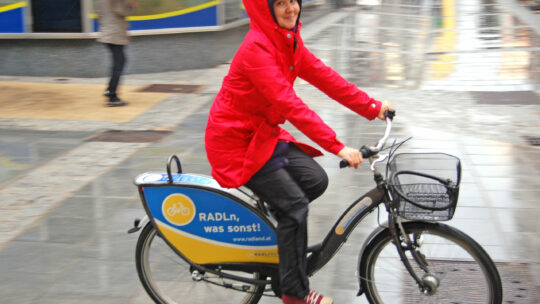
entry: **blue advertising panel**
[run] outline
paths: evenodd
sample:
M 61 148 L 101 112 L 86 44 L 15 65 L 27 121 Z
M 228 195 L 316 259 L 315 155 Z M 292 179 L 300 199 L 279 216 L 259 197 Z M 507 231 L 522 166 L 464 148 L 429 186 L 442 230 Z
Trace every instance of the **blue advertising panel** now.
M 137 178 L 136 184 L 143 184 L 142 188 L 147 206 L 147 210 L 162 234 L 179 252 L 192 261 L 200 264 L 230 262 L 255 262 L 278 263 L 277 242 L 274 229 L 264 220 L 242 203 L 214 189 L 220 188 L 214 180 L 208 177 L 185 174 L 173 174 L 174 185 L 166 186 L 162 184 L 169 180 L 166 174 L 149 173 Z M 191 187 L 181 186 L 182 183 L 194 185 L 208 186 L 208 188 Z
M 228 244 L 255 246 L 270 246 L 276 244 L 275 233 L 265 222 L 247 208 L 227 197 L 208 191 L 193 188 L 171 187 L 162 187 L 150 188 L 146 187 L 145 194 L 148 206 L 153 218 L 173 228 L 197 237 Z

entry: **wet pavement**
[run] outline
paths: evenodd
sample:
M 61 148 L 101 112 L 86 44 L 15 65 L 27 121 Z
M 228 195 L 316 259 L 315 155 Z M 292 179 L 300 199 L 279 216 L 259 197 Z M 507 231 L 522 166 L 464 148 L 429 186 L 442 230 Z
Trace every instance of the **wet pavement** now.
M 306 44 L 316 55 L 376 98 L 391 100 L 398 108 L 393 137 L 400 138 L 414 137 L 402 149 L 406 151 L 439 151 L 458 155 L 462 160 L 463 178 L 457 212 L 450 224 L 464 231 L 480 243 L 497 263 L 505 289 L 505 303 L 536 303 L 540 302 L 540 187 L 540 106 L 539 91 L 540 41 L 534 13 L 524 14 L 522 8 L 507 1 L 383 1 L 384 5 L 371 7 L 348 7 L 330 12 L 305 25 L 303 35 Z M 201 85 L 195 93 L 167 93 L 167 97 L 128 121 L 119 121 L 98 116 L 93 119 L 76 120 L 67 116 L 45 119 L 32 116 L 4 117 L 0 111 L 0 198 L 0 303 L 151 303 L 138 280 L 133 259 L 137 234 L 126 234 L 134 218 L 145 215 L 132 180 L 136 175 L 148 171 L 165 171 L 165 162 L 170 154 L 180 155 L 185 172 L 210 174 L 202 142 L 208 109 L 229 66 L 225 64 L 213 69 L 126 76 L 123 84 L 142 88 L 152 84 Z M 320 241 L 349 203 L 373 186 L 366 164 L 358 170 L 339 170 L 337 156 L 327 155 L 318 159 L 330 176 L 330 185 L 326 193 L 311 206 L 309 224 L 310 244 Z M 372 216 L 362 223 L 334 259 L 311 279 L 313 287 L 334 297 L 337 303 L 365 303 L 365 299 L 355 297 L 357 282 L 353 267 L 364 238 L 376 227 L 377 217 Z M 338 134 L 351 147 L 375 142 L 385 128 L 379 121 L 368 122 L 333 102 L 300 79 L 296 85 L 297 92 Z M 139 131 L 158 130 L 158 138 L 128 135 L 121 140 L 109 140 L 102 134 L 108 130 Z M 56 79 L 0 76 L 0 81 L 58 83 Z M 106 79 L 71 79 L 62 81 L 75 84 L 102 84 Z M 288 124 L 287 128 L 300 139 L 310 141 Z M 263 298 L 260 303 L 280 303 L 273 298 Z M 185 303 L 203 303 L 195 298 Z
M 389 4 L 369 8 L 347 15 L 340 23 L 336 23 L 326 29 L 320 38 L 309 45 L 318 51 L 317 55 L 327 59 L 328 63 L 357 83 L 369 86 L 376 84 L 387 87 L 455 90 L 456 91 L 509 91 L 534 90 L 540 76 L 540 31 L 524 23 L 507 7 L 501 5 L 494 1 L 443 0 L 445 1 L 417 1 L 401 2 L 395 1 Z

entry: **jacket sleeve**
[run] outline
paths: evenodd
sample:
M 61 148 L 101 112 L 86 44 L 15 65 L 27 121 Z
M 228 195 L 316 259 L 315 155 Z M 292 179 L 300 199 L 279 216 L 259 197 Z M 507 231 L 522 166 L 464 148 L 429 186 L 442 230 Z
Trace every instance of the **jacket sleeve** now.
M 312 110 L 297 96 L 291 83 L 287 80 L 285 75 L 270 51 L 266 49 L 264 45 L 255 43 L 246 49 L 243 58 L 243 65 L 245 74 L 253 84 L 256 89 L 269 101 L 265 115 L 270 124 L 280 124 L 288 120 L 297 128 L 308 137 L 326 150 L 336 155 L 344 146 L 337 138 L 335 132 Z
M 124 17 L 129 16 L 133 11 L 132 7 L 127 4 L 125 0 L 110 0 L 111 2 L 111 7 L 113 12 L 117 15 Z
M 349 82 L 331 68 L 326 65 L 306 48 L 302 47 L 299 51 L 302 51 L 301 62 L 301 67 L 299 71 L 299 77 L 307 81 L 319 89 L 333 99 L 339 102 L 348 108 L 370 120 L 376 118 L 380 111 L 382 103 L 370 97 L 364 92 L 357 88 L 357 86 Z

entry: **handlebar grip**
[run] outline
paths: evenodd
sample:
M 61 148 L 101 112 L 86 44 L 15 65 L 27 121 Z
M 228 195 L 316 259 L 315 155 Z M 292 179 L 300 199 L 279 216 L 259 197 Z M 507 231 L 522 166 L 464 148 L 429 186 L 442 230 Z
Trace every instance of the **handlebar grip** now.
M 390 109 L 385 112 L 385 117 L 389 118 L 390 120 L 394 120 L 393 119 L 395 115 L 395 111 L 394 109 Z
M 387 138 L 391 129 L 392 124 L 391 123 L 396 113 L 395 109 L 388 109 L 384 114 L 386 118 L 390 120 L 391 121 L 387 121 L 387 128 L 384 136 L 373 150 L 368 146 L 364 145 L 358 150 L 362 153 L 362 158 L 365 159 L 373 156 L 376 155 L 383 146 L 386 141 Z M 339 167 L 342 168 L 348 167 L 349 165 L 348 161 L 344 159 L 343 158 L 340 162 Z
M 377 154 L 377 153 L 371 150 L 368 146 L 364 145 L 359 150 L 362 155 L 362 158 L 365 159 Z M 339 167 L 342 168 L 348 167 L 349 165 L 348 161 L 344 159 L 343 158 L 340 162 Z
M 377 153 L 372 152 L 370 148 L 365 145 L 360 148 L 361 155 L 362 153 L 362 158 L 368 158 L 376 154 Z

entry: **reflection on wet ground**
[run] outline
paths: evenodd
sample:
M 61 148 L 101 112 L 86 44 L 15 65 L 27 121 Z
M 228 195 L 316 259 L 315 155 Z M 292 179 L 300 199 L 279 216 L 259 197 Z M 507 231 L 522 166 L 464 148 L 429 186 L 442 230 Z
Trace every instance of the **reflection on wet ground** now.
M 380 5 L 365 10 L 353 9 L 343 14 L 343 18 L 324 31 L 308 45 L 318 56 L 356 83 L 365 86 L 375 86 L 468 91 L 511 91 L 534 90 L 540 81 L 540 38 L 536 32 L 494 1 L 442 0 L 444 1 L 413 1 L 417 4 L 400 4 L 396 1 L 385 1 Z
M 89 132 L 71 132 L 66 134 L 65 132 L 48 132 L 20 131 L 2 130 L 2 135 L 0 138 L 0 185 L 56 157 L 61 154 L 74 148 L 79 145 L 84 138 L 92 134 Z

